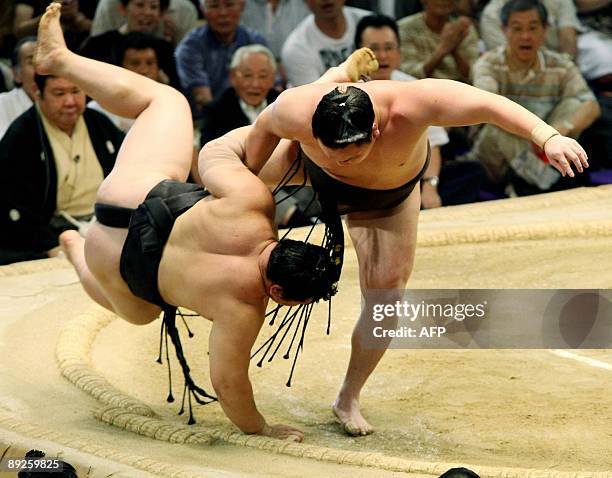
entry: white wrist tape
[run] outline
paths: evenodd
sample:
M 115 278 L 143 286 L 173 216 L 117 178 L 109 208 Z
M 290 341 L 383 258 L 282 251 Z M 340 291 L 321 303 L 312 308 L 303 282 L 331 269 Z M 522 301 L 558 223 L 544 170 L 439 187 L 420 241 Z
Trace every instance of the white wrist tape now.
M 552 137 L 560 134 L 558 131 L 546 123 L 542 122 L 533 128 L 531 132 L 531 140 L 538 146 L 543 149 L 546 142 Z

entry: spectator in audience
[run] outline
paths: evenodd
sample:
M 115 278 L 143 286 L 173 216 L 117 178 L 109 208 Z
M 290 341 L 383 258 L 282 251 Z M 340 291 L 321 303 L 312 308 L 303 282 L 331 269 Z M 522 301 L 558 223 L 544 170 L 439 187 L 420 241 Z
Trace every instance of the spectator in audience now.
M 147 77 L 155 81 L 163 83 L 168 83 L 167 79 L 163 73 L 159 68 L 157 51 L 158 43 L 158 38 L 146 33 L 132 32 L 125 36 L 125 40 L 122 44 L 118 54 L 119 66 Z M 93 109 L 105 114 L 121 131 L 126 132 L 131 128 L 135 120 L 131 118 L 122 117 L 109 112 L 95 101 L 88 102 L 88 108 Z
M 246 0 L 245 9 L 242 19 L 242 24 L 261 34 L 265 38 L 269 48 L 273 53 L 277 62 L 280 62 L 282 47 L 289 35 L 301 21 L 309 15 L 310 11 L 304 0 Z
M 548 12 L 548 24 L 546 29 L 545 44 L 547 48 L 558 52 L 565 53 L 575 60 L 585 78 L 590 81 L 602 81 L 608 83 L 608 89 L 612 78 L 612 36 L 604 33 L 584 28 L 581 24 L 576 14 L 576 8 L 572 0 L 541 0 Z M 506 0 L 491 0 L 483 11 L 481 19 L 481 35 L 488 49 L 492 49 L 505 43 L 506 39 L 500 18 L 500 13 Z
M 231 86 L 218 98 L 205 106 L 203 112 L 203 124 L 201 134 L 202 146 L 208 142 L 220 137 L 234 129 L 252 124 L 261 111 L 278 97 L 279 93 L 273 89 L 277 66 L 273 53 L 264 45 L 254 44 L 239 48 L 235 53 L 230 64 L 230 76 Z M 288 194 L 297 188 L 297 191 L 279 204 L 276 209 L 276 224 L 280 226 L 310 224 L 310 217 L 318 216 L 321 207 L 315 201 L 314 194 L 311 188 L 298 188 L 290 186 L 279 194 Z M 196 182 L 200 182 L 196 157 L 191 173 Z
M 328 68 L 337 66 L 345 60 L 353 50 L 356 25 L 359 19 L 371 13 L 365 10 L 344 6 L 344 0 L 304 0 L 313 13 L 303 20 L 288 37 L 283 47 L 281 56 L 290 86 L 298 86 L 313 82 L 323 75 Z
M 85 221 L 93 215 L 96 192 L 103 179 L 111 170 L 124 135 L 102 114 L 85 108 L 85 94 L 67 79 L 37 76 L 37 106 L 33 106 L 14 121 L 0 142 L 0 231 L 0 264 L 52 256 L 58 252 L 58 236 L 64 230 L 76 227 L 71 222 Z
M 95 5 L 95 0 L 62 0 L 62 5 L 61 22 L 66 42 L 69 48 L 75 49 L 89 34 L 91 26 L 91 17 L 87 16 L 86 12 L 91 15 L 93 11 L 92 5 Z M 18 38 L 30 35 L 36 35 L 39 21 L 46 8 L 50 0 L 15 0 L 14 34 Z
M 449 138 L 443 127 L 431 126 L 427 129 L 431 150 L 430 163 L 421 181 L 421 204 L 424 209 L 433 208 L 445 205 L 462 204 L 478 200 L 480 184 L 484 176 L 483 166 L 477 161 L 442 161 L 440 146 L 448 143 Z M 378 61 L 379 69 L 371 75 L 373 80 L 415 81 L 415 78 L 398 70 L 401 56 L 399 34 L 397 24 L 392 18 L 382 15 L 370 15 L 361 19 L 357 26 L 355 38 L 355 48 L 368 47 L 373 51 Z
M 456 468 L 452 468 L 448 470 L 439 476 L 439 478 L 480 478 L 478 474 L 471 470 L 463 467 L 458 467 Z
M 455 2 L 445 0 L 422 0 L 424 11 L 399 20 L 398 24 L 402 45 L 402 57 L 401 70 L 417 78 L 438 78 L 462 81 L 469 81 L 471 67 L 478 57 L 478 35 L 469 16 L 456 16 Z
M 548 21 L 547 8 L 537 0 L 510 0 L 503 6 L 501 15 L 507 46 L 500 46 L 482 56 L 476 63 L 473 70 L 474 86 L 495 93 L 505 96 L 521 105 L 549 123 L 563 135 L 577 138 L 599 115 L 598 104 L 577 67 L 566 56 L 543 47 Z M 480 160 L 485 167 L 489 178 L 493 183 L 502 186 L 511 185 L 510 192 L 521 195 L 581 185 L 581 181 L 569 181 L 548 164 L 543 154 L 528 141 L 510 134 L 488 123 L 481 129 L 477 136 L 470 157 Z
M 203 111 L 203 119 L 201 135 L 202 146 L 208 142 L 219 137 L 236 128 L 252 124 L 258 115 L 266 106 L 274 101 L 279 93 L 273 89 L 277 65 L 273 54 L 268 48 L 262 45 L 255 44 L 242 47 L 235 52 L 230 65 L 230 81 L 232 86 L 227 89 L 216 99 L 206 105 Z
M 36 38 L 30 36 L 22 39 L 18 42 L 13 52 L 11 59 L 13 74 L 18 86 L 12 90 L 5 93 L 0 94 L 0 139 L 3 137 L 6 131 L 14 120 L 32 106 L 35 99 L 36 87 L 34 80 L 34 74 L 33 57 L 36 47 Z
M 197 26 L 198 18 L 198 12 L 194 5 L 188 0 L 170 0 L 168 8 L 161 14 L 161 19 L 157 23 L 151 33 L 158 37 L 171 42 L 173 45 L 177 45 L 184 37 L 186 34 Z M 91 29 L 91 36 L 97 36 L 111 30 L 118 30 L 125 22 L 125 17 L 122 11 L 121 4 L 121 0 L 99 0 Z
M 189 33 L 178 46 L 176 52 L 176 58 L 179 77 L 182 87 L 187 94 L 192 106 L 192 111 L 196 117 L 200 117 L 202 107 L 220 95 L 230 86 L 229 75 L 229 65 L 234 52 L 242 46 L 256 43 L 267 45 L 263 36 L 246 27 L 239 25 L 244 6 L 244 0 L 202 0 L 201 7 L 207 23 Z
M 108 31 L 100 35 L 89 37 L 80 48 L 80 54 L 84 56 L 108 63 L 121 64 L 121 57 L 125 49 L 124 44 L 127 33 L 136 32 L 151 34 L 156 27 L 163 12 L 167 9 L 169 0 L 121 0 L 123 11 L 126 17 L 126 23 L 117 30 Z M 174 48 L 171 42 L 156 37 L 156 48 L 159 67 L 164 73 L 168 84 L 176 88 L 180 87 L 174 57 Z

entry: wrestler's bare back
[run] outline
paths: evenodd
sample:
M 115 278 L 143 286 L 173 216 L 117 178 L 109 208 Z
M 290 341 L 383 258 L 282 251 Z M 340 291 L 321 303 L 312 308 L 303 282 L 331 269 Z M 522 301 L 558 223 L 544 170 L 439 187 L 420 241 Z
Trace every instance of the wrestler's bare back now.
M 159 272 L 159 285 L 162 296 L 169 302 L 183 305 L 212 320 L 221 314 L 227 314 L 229 304 L 236 306 L 255 307 L 262 317 L 268 301 L 259 264 L 259 259 L 264 249 L 277 240 L 273 228 L 273 202 L 270 194 L 268 211 L 264 212 L 248 208 L 248 200 L 238 201 L 227 199 L 205 198 L 177 219 L 163 254 Z
M 251 316 L 263 316 L 268 300 L 261 277 L 258 259 L 262 251 L 277 239 L 272 228 L 273 203 L 270 195 L 268 211 L 250 209 L 247 201 L 226 198 L 218 199 L 209 196 L 196 204 L 177 219 L 164 250 L 159 268 L 158 285 L 161 294 L 166 302 L 188 308 L 213 321 L 217 317 L 229 317 L 239 310 Z M 160 308 L 133 295 L 119 272 L 121 252 L 127 233 L 126 229 L 112 228 L 96 223 L 89 231 L 85 245 L 85 255 L 91 271 L 102 287 L 117 313 L 133 323 L 146 323 L 159 314 Z M 162 179 L 157 177 L 151 180 L 141 179 L 136 187 L 126 188 L 108 181 L 98 196 L 98 201 L 132 208 L 146 196 L 146 192 Z M 117 191 L 121 199 L 111 193 Z

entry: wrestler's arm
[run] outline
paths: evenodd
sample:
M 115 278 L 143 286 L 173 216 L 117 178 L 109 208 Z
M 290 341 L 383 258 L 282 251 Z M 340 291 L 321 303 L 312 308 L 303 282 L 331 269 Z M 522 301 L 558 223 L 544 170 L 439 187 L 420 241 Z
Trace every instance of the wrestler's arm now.
M 298 139 L 299 131 L 305 127 L 308 131 L 310 127 L 310 116 L 308 116 L 308 124 L 304 126 L 304 119 L 307 115 L 303 116 L 304 102 L 308 100 L 309 84 L 284 91 L 281 95 L 258 116 L 250 131 L 246 140 L 246 163 L 249 169 L 257 175 L 270 157 L 282 138 L 293 140 Z
M 462 83 L 449 80 L 426 79 L 418 81 L 396 85 L 398 89 L 393 109 L 401 115 L 403 111 L 408 117 L 418 117 L 418 121 L 427 125 L 436 125 L 448 127 L 486 123 L 490 123 L 518 136 L 531 140 L 544 150 L 551 164 L 564 175 L 575 176 L 569 164 L 573 163 L 578 171 L 582 172 L 583 167 L 588 167 L 587 155 L 580 145 L 573 139 L 559 135 L 541 119 L 518 104 L 506 98 Z
M 263 315 L 256 307 L 242 305 L 228 309 L 228 316 L 214 320 L 209 339 L 210 369 L 211 381 L 223 409 L 228 418 L 243 432 L 249 434 L 260 434 L 283 439 L 288 438 L 299 442 L 304 438 L 301 431 L 290 426 L 278 425 L 272 426 L 268 424 L 257 408 L 254 400 L 252 387 L 248 374 L 248 370 L 250 362 L 250 353 L 262 323 Z
M 207 143 L 199 153 L 198 164 L 198 170 L 203 184 L 212 195 L 217 198 L 227 197 L 236 194 L 248 194 L 253 198 L 261 195 L 254 195 L 255 191 L 263 190 L 267 191 L 264 185 L 242 162 L 245 156 L 245 141 L 250 127 L 246 126 L 232 131 L 221 137 Z

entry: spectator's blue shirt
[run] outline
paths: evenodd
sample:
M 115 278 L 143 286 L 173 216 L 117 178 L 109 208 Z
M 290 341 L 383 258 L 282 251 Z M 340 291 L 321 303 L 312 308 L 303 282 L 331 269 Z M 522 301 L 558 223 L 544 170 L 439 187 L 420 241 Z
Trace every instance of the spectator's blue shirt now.
M 234 52 L 240 47 L 252 44 L 266 44 L 264 37 L 250 29 L 242 26 L 238 26 L 234 41 L 228 45 L 221 44 L 213 34 L 207 24 L 190 32 L 178 45 L 175 53 L 178 75 L 183 89 L 188 93 L 195 87 L 210 87 L 214 98 L 218 97 L 224 90 L 230 86 L 229 75 L 229 66 Z

